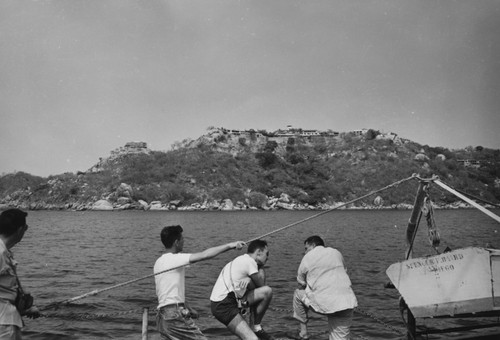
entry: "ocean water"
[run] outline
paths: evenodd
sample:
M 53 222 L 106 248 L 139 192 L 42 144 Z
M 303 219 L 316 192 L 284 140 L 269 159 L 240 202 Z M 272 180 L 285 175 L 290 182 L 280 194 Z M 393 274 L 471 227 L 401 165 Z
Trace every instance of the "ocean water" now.
M 293 211 L 203 212 L 141 211 L 95 212 L 30 211 L 28 217 L 29 229 L 22 242 L 12 249 L 19 264 L 18 273 L 25 288 L 34 295 L 36 305 L 42 307 L 48 304 L 82 296 L 98 289 L 98 294 L 84 297 L 56 310 L 47 310 L 44 317 L 33 320 L 25 318 L 24 339 L 140 339 L 142 327 L 142 311 L 144 307 L 150 308 L 148 329 L 149 339 L 157 339 L 154 311 L 156 300 L 152 266 L 163 250 L 159 235 L 163 225 L 180 224 L 184 227 L 185 252 L 196 252 L 214 246 L 236 240 L 247 241 L 280 230 L 264 238 L 269 242 L 270 256 L 267 267 L 268 284 L 273 288 L 273 300 L 263 322 L 264 328 L 280 339 L 286 332 L 295 330 L 298 326 L 291 316 L 291 298 L 296 285 L 296 270 L 303 254 L 303 240 L 310 235 L 321 235 L 328 245 L 337 248 L 343 253 L 359 304 L 352 329 L 353 339 L 403 339 L 405 330 L 398 308 L 399 295 L 396 290 L 383 288 L 388 281 L 385 271 L 390 264 L 403 260 L 405 249 L 405 231 L 411 211 L 358 211 L 338 210 L 310 219 L 319 212 Z M 500 224 L 476 210 L 443 210 L 435 212 L 435 219 L 441 234 L 441 249 L 474 246 L 500 248 Z M 209 339 L 236 339 L 216 320 L 210 316 L 209 294 L 221 268 L 241 252 L 233 250 L 208 261 L 193 264 L 186 271 L 186 298 L 201 316 L 196 322 Z M 416 240 L 414 251 L 415 256 L 434 254 L 426 237 L 426 226 L 422 221 Z M 325 317 L 314 315 L 309 327 L 314 339 L 327 339 Z M 475 320 L 425 320 L 424 324 L 438 328 L 468 325 Z M 108 288 L 140 278 L 145 278 L 113 289 Z M 442 338 L 459 338 L 460 333 L 451 333 Z M 480 335 L 487 331 L 476 330 L 467 334 Z M 427 339 L 442 339 L 436 335 Z

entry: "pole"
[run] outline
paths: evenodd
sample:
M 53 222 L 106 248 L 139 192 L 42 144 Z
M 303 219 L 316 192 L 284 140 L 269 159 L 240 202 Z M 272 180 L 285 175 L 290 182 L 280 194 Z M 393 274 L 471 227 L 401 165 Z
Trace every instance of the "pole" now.
M 406 239 L 408 247 L 405 255 L 405 259 L 411 258 L 412 252 L 413 244 L 417 230 L 419 217 L 421 212 L 421 210 L 424 200 L 426 194 L 425 189 L 428 183 L 424 181 L 420 181 L 419 186 L 417 190 L 417 194 L 414 202 L 414 206 L 412 212 L 407 228 L 406 233 Z
M 407 324 L 408 330 L 407 328 L 408 334 L 408 340 L 412 340 L 416 339 L 416 320 L 410 309 L 408 307 L 407 318 Z
M 142 328 L 142 340 L 148 340 L 148 317 L 149 309 L 150 308 L 146 307 L 143 309 Z
M 481 211 L 498 222 L 500 222 L 500 217 L 478 204 L 474 201 L 465 196 L 441 182 L 440 180 L 434 180 L 434 183 L 438 185 L 448 191 L 452 193 L 463 200 Z

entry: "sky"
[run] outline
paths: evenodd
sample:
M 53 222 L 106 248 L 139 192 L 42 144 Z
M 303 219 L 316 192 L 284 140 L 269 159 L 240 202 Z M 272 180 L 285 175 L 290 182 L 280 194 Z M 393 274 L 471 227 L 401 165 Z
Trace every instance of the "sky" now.
M 204 135 L 210 126 L 245 130 L 249 129 L 273 131 L 291 125 L 297 128 L 327 130 L 342 132 L 365 128 L 395 133 L 399 136 L 426 145 L 453 149 L 476 146 L 499 149 L 500 143 L 500 0 L 455 1 L 371 0 L 88 0 L 2 0 L 0 6 L 0 174 L 23 171 L 40 177 L 87 170 L 112 151 L 130 141 L 144 141 L 151 150 L 168 151 L 175 142 Z

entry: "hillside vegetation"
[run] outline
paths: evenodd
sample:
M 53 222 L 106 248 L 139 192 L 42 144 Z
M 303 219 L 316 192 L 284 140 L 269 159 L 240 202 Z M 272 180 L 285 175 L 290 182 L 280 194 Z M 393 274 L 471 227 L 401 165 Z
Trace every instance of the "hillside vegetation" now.
M 0 205 L 21 207 L 27 209 L 92 209 L 99 200 L 106 200 L 116 209 L 179 209 L 187 207 L 202 209 L 221 209 L 229 204 L 228 209 L 258 208 L 263 209 L 275 208 L 278 201 L 286 203 L 280 207 L 326 208 L 349 201 L 417 173 L 424 178 L 435 175 L 452 187 L 490 204 L 498 204 L 500 200 L 500 151 L 479 146 L 456 150 L 419 144 L 393 135 L 385 135 L 370 129 L 359 135 L 348 133 L 332 135 L 300 136 L 300 129 L 292 136 L 279 136 L 263 131 L 233 132 L 229 130 L 210 128 L 208 133 L 196 140 L 187 140 L 175 144 L 171 151 L 163 152 L 143 148 L 140 152 L 112 152 L 112 157 L 104 158 L 86 172 L 68 173 L 44 178 L 21 172 L 6 174 L 0 177 Z M 379 194 L 378 205 L 392 208 L 413 203 L 417 185 L 413 180 Z M 454 196 L 432 185 L 431 196 L 436 205 L 450 205 L 458 200 Z M 354 204 L 358 206 L 373 206 L 374 196 Z

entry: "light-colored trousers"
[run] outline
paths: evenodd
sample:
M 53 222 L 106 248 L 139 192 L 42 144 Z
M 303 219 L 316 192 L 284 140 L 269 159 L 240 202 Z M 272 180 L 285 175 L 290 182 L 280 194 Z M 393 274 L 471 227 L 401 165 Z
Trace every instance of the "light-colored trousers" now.
M 329 314 L 318 313 L 327 316 L 328 322 L 329 340 L 350 340 L 350 328 L 352 324 L 353 314 L 353 308 L 344 310 Z M 303 324 L 307 324 L 309 320 L 308 315 L 309 308 L 311 309 L 309 301 L 303 289 L 298 289 L 294 291 L 293 304 L 293 317 Z
M 0 340 L 22 340 L 21 331 L 19 327 L 14 325 L 0 325 Z
M 184 307 L 167 307 L 160 309 L 157 315 L 157 327 L 160 334 L 160 339 L 165 340 L 207 340 L 207 339 L 196 325 L 193 320 L 189 315 L 184 315 L 180 309 Z

